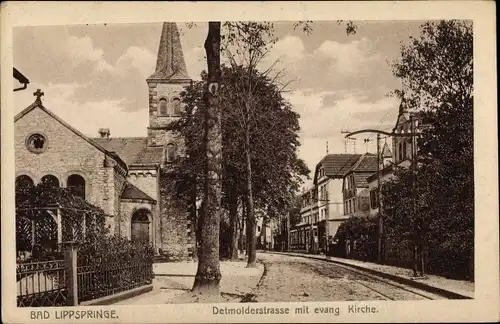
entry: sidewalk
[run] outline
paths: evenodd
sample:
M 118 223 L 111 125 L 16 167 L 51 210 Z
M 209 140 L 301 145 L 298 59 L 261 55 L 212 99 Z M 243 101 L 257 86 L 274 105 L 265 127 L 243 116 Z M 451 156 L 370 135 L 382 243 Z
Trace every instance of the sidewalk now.
M 419 279 L 412 277 L 413 271 L 410 269 L 361 261 L 357 260 L 333 257 L 326 257 L 323 255 L 316 255 L 303 253 L 285 252 L 278 252 L 270 251 L 267 253 L 273 253 L 282 254 L 312 258 L 354 267 L 359 269 L 368 271 L 374 274 L 388 278 L 405 284 L 414 286 L 421 289 L 437 292 L 440 294 L 446 294 L 453 298 L 459 299 L 468 298 L 474 299 L 474 282 L 449 279 L 443 277 L 427 274 L 425 278 Z
M 193 285 L 197 268 L 197 262 L 167 262 L 153 264 L 153 269 L 155 276 L 153 283 L 153 291 L 125 300 L 119 302 L 113 305 L 145 305 L 190 302 L 190 296 L 188 296 Z M 246 262 L 242 261 L 235 262 L 223 261 L 220 266 L 222 277 L 220 284 L 220 291 L 224 302 L 239 302 L 246 294 L 250 294 L 257 285 L 263 274 L 264 268 L 262 264 L 258 263 L 256 268 L 246 268 Z

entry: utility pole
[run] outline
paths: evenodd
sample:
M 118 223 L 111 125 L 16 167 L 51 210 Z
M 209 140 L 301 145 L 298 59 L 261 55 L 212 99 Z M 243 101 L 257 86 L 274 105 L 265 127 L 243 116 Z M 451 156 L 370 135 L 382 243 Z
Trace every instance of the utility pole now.
M 380 135 L 381 134 L 377 133 L 377 140 L 376 138 L 377 144 L 377 203 L 379 212 L 378 213 L 378 262 L 381 263 L 383 262 L 383 244 L 384 222 L 382 209 L 381 202 L 381 190 L 380 167 Z
M 377 194 L 379 211 L 378 234 L 378 261 L 381 262 L 383 261 L 383 244 L 384 224 L 384 220 L 383 216 L 381 198 L 382 198 L 381 193 L 380 164 L 378 162 L 377 173 L 377 184 L 378 182 Z M 410 133 L 391 133 L 380 130 L 372 129 L 365 129 L 349 133 L 345 135 L 345 138 L 349 138 L 351 136 L 362 133 L 377 133 L 377 161 L 380 162 L 380 134 L 388 136 L 401 137 L 410 137 L 412 140 L 412 153 L 414 149 L 413 146 L 413 142 L 414 138 L 420 134 L 414 132 L 413 125 Z M 413 194 L 414 200 L 416 194 L 414 189 Z M 414 162 L 412 157 L 412 167 Z
M 290 246 L 291 237 L 290 228 L 290 216 L 291 218 L 290 210 L 288 210 L 287 224 L 287 251 L 289 252 L 291 251 Z

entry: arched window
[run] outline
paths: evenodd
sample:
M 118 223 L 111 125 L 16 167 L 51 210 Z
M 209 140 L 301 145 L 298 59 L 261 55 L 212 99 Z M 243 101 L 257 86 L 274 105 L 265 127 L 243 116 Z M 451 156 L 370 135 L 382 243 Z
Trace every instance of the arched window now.
M 150 216 L 150 211 L 146 209 L 140 209 L 136 211 L 132 214 L 131 225 L 131 240 L 134 241 L 145 242 L 149 242 L 149 231 L 150 221 L 149 214 Z
M 79 175 L 75 174 L 68 176 L 67 183 L 67 187 L 74 195 L 82 198 L 85 199 L 85 181 L 83 177 Z
M 176 152 L 175 145 L 171 143 L 169 143 L 166 148 L 166 152 L 167 162 L 171 162 L 175 161 L 176 157 Z
M 173 114 L 176 115 L 180 115 L 181 113 L 181 102 L 179 98 L 174 98 L 172 101 L 173 110 Z
M 161 98 L 159 101 L 159 115 L 167 115 L 167 100 L 165 98 Z
M 21 175 L 16 178 L 15 187 L 16 185 L 16 190 L 19 189 L 28 189 L 33 187 L 34 186 L 34 182 L 29 176 L 25 175 Z
M 49 186 L 54 187 L 59 187 L 59 182 L 58 178 L 53 175 L 51 175 L 50 174 L 42 177 L 41 182 L 42 183 Z

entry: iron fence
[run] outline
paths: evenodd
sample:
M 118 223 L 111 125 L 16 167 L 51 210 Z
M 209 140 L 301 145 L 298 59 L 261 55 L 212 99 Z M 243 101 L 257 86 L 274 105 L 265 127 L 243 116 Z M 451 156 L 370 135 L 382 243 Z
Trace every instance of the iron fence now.
M 92 265 L 88 266 L 81 266 L 77 268 L 77 275 L 78 301 L 85 301 L 100 298 L 145 285 L 151 284 L 154 276 L 153 271 L 152 262 L 146 261 L 127 262 L 123 262 L 108 264 L 97 266 Z
M 64 260 L 57 260 L 53 261 L 21 263 L 16 265 L 17 283 L 17 307 L 66 306 L 67 301 L 66 280 L 66 269 Z

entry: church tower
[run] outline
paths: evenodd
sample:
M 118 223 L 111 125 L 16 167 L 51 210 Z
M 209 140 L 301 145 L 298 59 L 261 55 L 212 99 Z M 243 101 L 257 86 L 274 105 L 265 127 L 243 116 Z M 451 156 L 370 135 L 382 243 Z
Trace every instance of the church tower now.
M 182 106 L 180 98 L 180 94 L 186 86 L 190 84 L 192 80 L 188 76 L 178 29 L 176 23 L 170 22 L 164 22 L 158 50 L 158 54 L 155 72 L 146 80 L 149 88 L 149 116 L 148 139 L 148 146 L 160 146 L 165 148 L 165 162 L 170 163 L 174 162 L 181 153 L 183 149 L 181 141 L 172 134 L 168 129 L 169 124 L 179 119 L 182 111 Z

